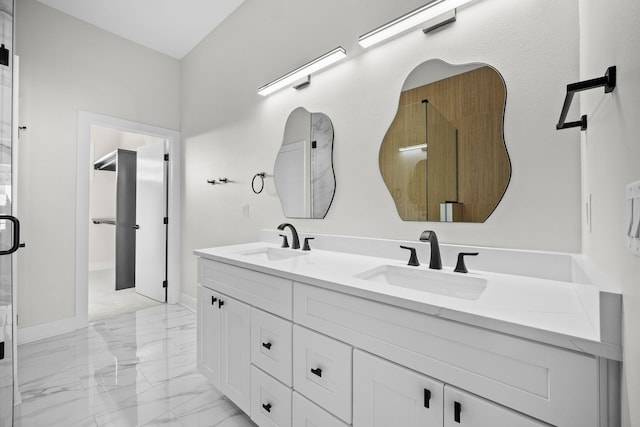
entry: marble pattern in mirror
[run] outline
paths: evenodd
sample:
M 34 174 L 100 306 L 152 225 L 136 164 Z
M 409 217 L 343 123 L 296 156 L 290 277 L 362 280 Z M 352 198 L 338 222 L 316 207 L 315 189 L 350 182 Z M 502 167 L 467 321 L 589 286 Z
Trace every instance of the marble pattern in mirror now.
M 484 222 L 494 210 L 505 193 L 511 174 L 511 166 L 503 134 L 506 87 L 501 75 L 493 68 L 485 64 L 451 65 L 439 60 L 429 60 L 416 67 L 407 78 L 400 94 L 398 111 L 381 144 L 379 156 L 379 167 L 385 183 L 394 201 L 400 217 L 407 221 L 433 221 Z
M 279 151 L 274 168 L 274 180 L 277 192 L 280 198 L 285 216 L 289 218 L 325 218 L 332 202 L 336 185 L 332 159 L 334 131 L 332 123 L 328 116 L 322 113 L 312 113 L 300 107 L 291 112 L 286 122 L 282 145 Z

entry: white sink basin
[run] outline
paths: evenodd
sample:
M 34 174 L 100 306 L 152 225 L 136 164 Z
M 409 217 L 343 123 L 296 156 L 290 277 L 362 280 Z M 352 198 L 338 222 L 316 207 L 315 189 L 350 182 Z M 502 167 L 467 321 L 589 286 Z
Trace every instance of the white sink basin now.
M 274 261 L 292 258 L 301 256 L 309 254 L 308 252 L 304 252 L 297 250 L 281 248 L 266 247 L 243 252 L 240 252 L 239 254 L 253 259 L 257 259 L 270 261 Z
M 385 265 L 371 270 L 366 271 L 355 276 L 357 278 L 404 288 L 469 300 L 476 300 L 481 296 L 487 285 L 487 280 L 483 278 L 471 276 L 461 273 L 453 273 L 436 270 L 430 270 L 422 268 L 402 267 L 389 265 Z

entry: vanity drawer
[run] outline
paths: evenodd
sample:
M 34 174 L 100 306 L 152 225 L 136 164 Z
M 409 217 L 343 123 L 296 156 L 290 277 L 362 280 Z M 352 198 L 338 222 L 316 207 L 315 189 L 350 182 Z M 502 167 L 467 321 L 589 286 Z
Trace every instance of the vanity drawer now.
M 293 328 L 293 379 L 294 389 L 347 423 L 351 423 L 352 411 L 352 348 L 348 345 L 296 325 Z
M 251 365 L 251 418 L 255 423 L 261 427 L 291 427 L 292 397 L 292 393 L 291 389 L 282 384 L 256 367 Z
M 294 320 L 298 323 L 426 375 L 437 379 L 551 424 L 565 426 L 594 427 L 598 425 L 598 364 L 596 358 L 587 355 L 468 325 L 394 306 L 312 286 L 296 283 L 294 290 Z
M 294 390 L 293 395 L 293 411 L 292 422 L 293 426 L 310 427 L 348 427 L 348 425 L 296 392 Z
M 292 324 L 288 321 L 265 312 L 254 307 L 251 314 L 251 362 L 272 376 L 289 386 L 292 386 Z
M 226 294 L 254 306 L 288 319 L 292 319 L 292 282 L 285 279 L 222 263 L 198 257 L 198 284 Z

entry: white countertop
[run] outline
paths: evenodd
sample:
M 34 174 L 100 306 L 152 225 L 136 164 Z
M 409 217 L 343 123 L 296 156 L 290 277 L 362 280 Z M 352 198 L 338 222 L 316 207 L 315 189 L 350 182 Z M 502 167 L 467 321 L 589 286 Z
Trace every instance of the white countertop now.
M 563 281 L 474 270 L 467 275 L 486 279 L 487 287 L 477 300 L 464 299 L 442 295 L 361 279 L 354 277 L 366 271 L 382 266 L 396 266 L 409 269 L 427 269 L 426 265 L 415 267 L 406 266 L 406 262 L 387 258 L 316 249 L 296 257 L 271 261 L 244 254 L 253 250 L 259 250 L 267 247 L 280 248 L 277 244 L 262 242 L 251 243 L 194 250 L 195 255 L 208 259 L 373 300 L 464 323 L 615 360 L 621 360 L 622 354 L 621 346 L 602 342 L 600 338 L 600 316 L 587 301 L 597 298 L 600 291 L 594 286 Z M 444 266 L 442 272 L 457 276 L 450 267 Z

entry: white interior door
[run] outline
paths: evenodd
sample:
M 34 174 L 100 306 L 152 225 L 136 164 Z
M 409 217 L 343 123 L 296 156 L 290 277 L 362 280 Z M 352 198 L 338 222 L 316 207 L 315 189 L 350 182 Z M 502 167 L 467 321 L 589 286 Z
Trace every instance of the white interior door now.
M 136 261 L 135 272 L 136 280 L 135 288 L 138 293 L 161 302 L 166 302 L 166 291 L 164 285 L 166 280 L 167 226 L 165 222 L 167 203 L 167 193 L 166 186 L 167 178 L 165 157 L 166 141 L 159 141 L 142 146 L 137 149 L 136 210 L 136 223 L 138 227 L 136 237 Z

